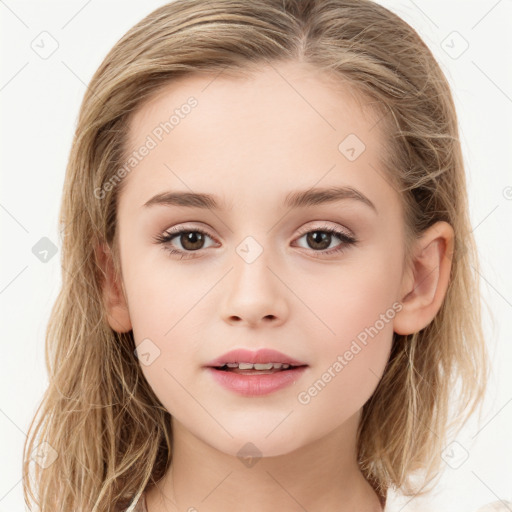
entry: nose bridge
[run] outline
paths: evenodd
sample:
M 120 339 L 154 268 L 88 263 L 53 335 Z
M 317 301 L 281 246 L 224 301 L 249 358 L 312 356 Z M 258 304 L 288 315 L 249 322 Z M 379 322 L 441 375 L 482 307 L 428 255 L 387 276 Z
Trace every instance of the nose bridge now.
M 269 282 L 273 276 L 269 269 L 271 262 L 271 254 L 266 241 L 259 242 L 254 236 L 247 236 L 235 249 L 235 254 L 233 257 L 233 263 L 234 267 L 233 278 L 237 286 L 240 285 L 243 289 L 245 286 L 261 288 L 267 288 L 272 287 L 272 283 Z

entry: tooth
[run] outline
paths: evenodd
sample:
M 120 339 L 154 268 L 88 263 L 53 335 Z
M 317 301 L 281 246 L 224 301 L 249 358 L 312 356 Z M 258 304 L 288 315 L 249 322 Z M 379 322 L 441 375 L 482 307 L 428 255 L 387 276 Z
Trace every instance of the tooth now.
M 273 368 L 273 363 L 264 363 L 266 364 L 260 363 L 262 364 L 254 364 L 254 368 L 257 370 L 269 370 Z
M 287 369 L 292 365 L 285 363 L 254 363 L 256 364 L 250 363 L 246 363 L 240 362 L 242 363 L 228 363 L 224 364 L 229 368 L 237 368 L 243 370 L 249 370 L 253 369 L 258 370 L 285 369 Z

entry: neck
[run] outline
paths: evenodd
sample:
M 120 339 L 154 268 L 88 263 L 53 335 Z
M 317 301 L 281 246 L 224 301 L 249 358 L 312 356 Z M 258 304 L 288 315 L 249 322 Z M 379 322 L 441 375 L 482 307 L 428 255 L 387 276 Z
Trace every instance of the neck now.
M 173 445 L 172 463 L 169 470 L 159 483 L 147 492 L 147 502 L 148 512 L 173 512 L 179 510 L 201 510 L 212 512 L 229 510 L 233 512 L 260 512 L 314 510 L 345 512 L 356 510 L 379 512 L 383 510 L 377 494 L 363 476 L 357 463 L 356 440 L 359 415 L 355 415 L 340 427 L 321 438 L 283 455 L 242 460 L 239 456 L 226 454 L 198 438 L 172 417 Z

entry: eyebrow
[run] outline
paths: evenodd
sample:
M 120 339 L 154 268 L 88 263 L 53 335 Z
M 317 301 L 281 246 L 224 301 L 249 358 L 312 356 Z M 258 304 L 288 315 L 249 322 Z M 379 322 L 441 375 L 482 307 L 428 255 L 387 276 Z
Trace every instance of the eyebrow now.
M 284 206 L 291 209 L 295 209 L 336 202 L 343 200 L 350 199 L 356 200 L 368 206 L 377 213 L 377 209 L 371 200 L 355 188 L 346 186 L 336 186 L 338 187 L 315 188 L 304 190 L 293 191 L 287 194 L 284 202 Z M 221 202 L 216 196 L 205 193 L 183 192 L 174 191 L 157 194 L 146 202 L 142 207 L 149 207 L 154 205 L 177 206 L 217 210 L 221 209 Z

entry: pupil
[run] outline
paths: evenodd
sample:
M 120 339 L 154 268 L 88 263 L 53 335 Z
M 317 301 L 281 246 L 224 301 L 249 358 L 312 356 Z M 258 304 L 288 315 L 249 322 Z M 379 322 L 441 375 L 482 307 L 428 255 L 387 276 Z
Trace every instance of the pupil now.
M 331 234 L 319 231 L 314 231 L 307 235 L 308 243 L 313 244 L 320 244 L 320 247 L 315 248 L 324 249 L 329 247 Z
M 203 241 L 203 234 L 198 232 L 189 232 L 182 235 L 182 246 L 189 250 L 195 250 L 200 249 Z

